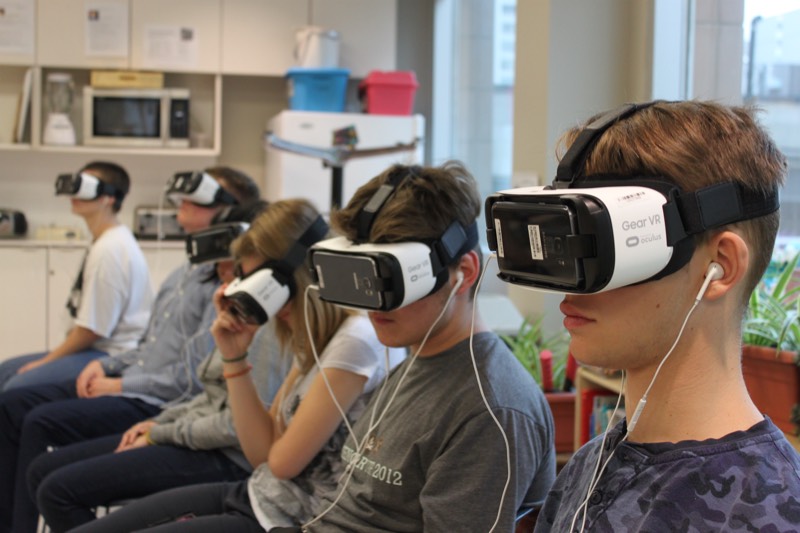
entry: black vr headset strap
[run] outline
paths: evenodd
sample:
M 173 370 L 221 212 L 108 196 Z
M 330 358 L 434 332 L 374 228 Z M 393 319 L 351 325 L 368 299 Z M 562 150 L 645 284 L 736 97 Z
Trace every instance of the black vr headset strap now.
M 385 183 L 380 186 L 359 212 L 357 216 L 357 228 L 356 243 L 363 243 L 368 242 L 370 231 L 376 217 L 387 201 L 394 193 L 396 189 L 402 182 L 408 174 L 416 175 L 416 169 L 419 167 L 407 167 L 399 166 L 390 172 Z
M 575 140 L 562 158 L 558 166 L 556 176 L 553 182 L 553 187 L 558 189 L 571 187 L 574 179 L 583 175 L 586 162 L 595 145 L 604 132 L 617 122 L 641 110 L 653 105 L 659 101 L 654 101 L 641 104 L 626 104 L 601 116 L 586 126 L 577 136 Z
M 329 231 L 329 227 L 322 217 L 318 216 L 315 220 L 304 232 L 290 248 L 282 259 L 268 262 L 264 265 L 272 268 L 275 273 L 280 272 L 281 277 L 275 276 L 278 281 L 290 287 L 290 296 L 293 297 L 296 291 L 293 274 L 298 267 L 304 263 L 308 249 L 314 244 L 324 239 L 327 235 Z
M 451 265 L 455 259 L 463 255 L 474 248 L 478 242 L 478 236 L 477 221 L 465 228 L 458 221 L 454 221 L 445 231 L 440 238 L 429 244 L 431 251 L 430 257 L 433 275 L 438 278 L 432 291 L 433 293 L 447 281 L 447 267 Z
M 218 188 L 215 194 L 213 205 L 238 205 L 239 203 L 237 199 L 233 195 L 223 188 L 221 184 L 218 183 Z
M 780 206 L 778 190 L 774 189 L 767 194 L 747 188 L 736 182 L 725 182 L 686 193 L 678 194 L 674 201 L 665 206 L 665 216 L 682 221 L 682 228 L 673 228 L 674 233 L 670 233 L 668 225 L 668 245 L 688 235 L 699 234 L 709 229 L 770 214 L 778 210 Z

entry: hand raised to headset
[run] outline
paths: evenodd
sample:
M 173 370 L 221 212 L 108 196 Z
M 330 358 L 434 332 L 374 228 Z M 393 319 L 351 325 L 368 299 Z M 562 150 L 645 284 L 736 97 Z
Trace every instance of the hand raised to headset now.
M 224 301 L 223 294 L 227 284 L 224 284 L 215 291 L 213 301 L 217 312 L 217 316 L 210 329 L 211 333 L 215 340 L 218 349 L 222 355 L 223 359 L 234 359 L 245 353 L 251 343 L 256 332 L 260 326 L 246 323 L 228 311 L 228 307 Z

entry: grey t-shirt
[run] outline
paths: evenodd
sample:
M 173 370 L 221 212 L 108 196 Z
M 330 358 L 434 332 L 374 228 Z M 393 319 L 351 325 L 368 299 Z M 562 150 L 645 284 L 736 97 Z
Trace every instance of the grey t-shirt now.
M 584 531 L 597 532 L 640 531 L 662 532 L 685 531 L 754 531 L 773 532 L 800 531 L 800 457 L 773 423 L 767 418 L 745 431 L 737 431 L 719 439 L 648 444 L 620 442 L 625 433 L 624 421 L 609 432 L 602 460 L 606 461 L 611 449 L 614 453 L 590 498 Z M 595 467 L 602 437 L 598 437 L 580 449 L 561 472 L 537 519 L 535 532 L 567 532 L 578 508 L 587 495 L 587 489 Z M 582 511 L 575 521 L 575 530 L 581 531 Z
M 310 526 L 309 531 L 382 531 L 405 532 L 434 531 L 489 531 L 501 506 L 501 495 L 507 479 L 506 447 L 500 430 L 488 412 L 480 393 L 470 356 L 469 341 L 465 340 L 437 356 L 417 358 L 384 417 L 368 437 L 361 454 L 352 438 L 347 439 L 341 458 L 355 467 L 342 498 L 320 521 Z M 512 531 L 516 512 L 523 504 L 542 501 L 555 477 L 555 456 L 552 417 L 540 388 L 494 333 L 480 333 L 474 337 L 474 350 L 481 382 L 489 405 L 502 426 L 510 444 L 511 476 L 496 531 Z M 410 361 L 410 357 L 391 374 L 374 418 L 378 418 Z M 357 439 L 362 440 L 369 425 L 377 393 L 354 428 Z M 323 512 L 336 496 L 336 492 L 327 495 L 318 511 Z

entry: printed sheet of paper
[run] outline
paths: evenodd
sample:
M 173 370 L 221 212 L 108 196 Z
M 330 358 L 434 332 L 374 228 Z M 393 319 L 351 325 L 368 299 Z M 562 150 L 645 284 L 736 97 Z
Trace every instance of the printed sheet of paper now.
M 188 68 L 195 67 L 198 62 L 198 42 L 196 30 L 190 27 L 172 26 L 147 26 L 144 33 L 144 52 L 143 63 L 146 68 Z
M 127 58 L 129 53 L 129 13 L 127 4 L 101 4 L 94 2 L 85 2 L 85 55 L 93 57 L 120 57 Z
M 35 0 L 0 0 L 0 54 L 7 54 L 34 55 L 34 37 L 35 33 L 34 8 Z

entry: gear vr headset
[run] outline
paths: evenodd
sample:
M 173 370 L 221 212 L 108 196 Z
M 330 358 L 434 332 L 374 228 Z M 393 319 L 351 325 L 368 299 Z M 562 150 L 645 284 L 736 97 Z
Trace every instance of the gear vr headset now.
M 366 243 L 375 218 L 383 206 L 408 175 L 407 169 L 401 167 L 390 173 L 386 183 L 378 189 L 357 215 L 357 239 L 355 243 L 342 236 L 317 243 L 309 251 L 308 260 L 312 275 L 319 287 L 320 299 L 336 304 L 359 309 L 389 311 L 409 304 L 431 294 L 444 285 L 448 278 L 448 265 L 477 245 L 477 226 L 475 222 L 465 229 L 458 221 L 453 222 L 438 239 L 425 242 L 405 242 L 385 244 Z
M 86 172 L 79 172 L 81 173 L 71 174 L 67 173 L 58 175 L 55 184 L 55 195 L 68 195 L 81 200 L 94 200 L 102 196 L 112 196 L 116 197 L 121 195 L 121 191 L 119 191 L 112 185 L 102 181 L 96 177 Z
M 291 247 L 281 260 L 268 260 L 247 275 L 240 275 L 224 290 L 224 299 L 228 305 L 228 310 L 244 322 L 260 325 L 265 323 L 281 309 L 294 295 L 296 291 L 293 274 L 297 267 L 302 264 L 310 246 L 324 238 L 328 232 L 328 226 L 322 218 L 318 217 Z
M 245 232 L 249 227 L 248 222 L 228 222 L 220 224 L 216 224 L 204 230 L 189 234 L 186 239 L 186 248 L 189 259 L 192 264 L 199 264 L 233 259 L 230 249 L 230 245 L 237 237 Z
M 179 172 L 173 175 L 167 183 L 165 194 L 172 203 L 179 204 L 183 199 L 200 206 L 209 207 L 213 206 L 238 203 L 235 197 L 225 190 L 215 179 L 205 172 L 197 171 Z
M 552 186 L 519 188 L 495 193 L 486 199 L 485 210 L 489 248 L 497 253 L 500 278 L 508 282 L 539 289 L 570 293 L 595 293 L 664 277 L 682 268 L 694 254 L 694 236 L 709 229 L 773 213 L 780 207 L 777 188 L 767 193 L 749 189 L 735 182 L 720 183 L 686 193 L 665 177 L 584 176 L 585 164 L 595 144 L 605 131 L 619 121 L 657 102 L 638 105 L 629 104 L 599 117 L 580 132 L 560 163 Z

